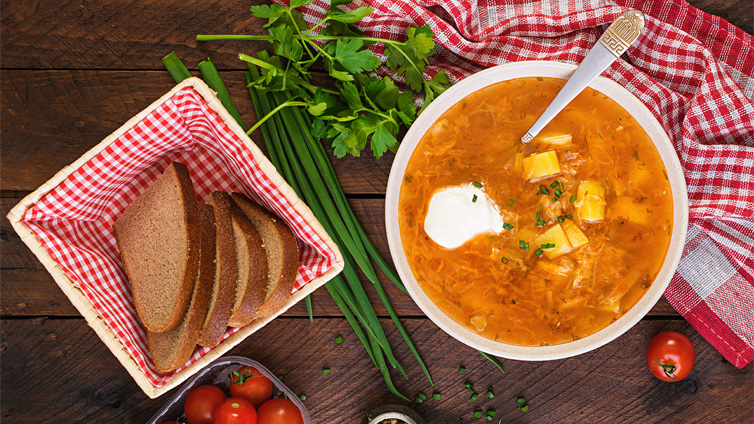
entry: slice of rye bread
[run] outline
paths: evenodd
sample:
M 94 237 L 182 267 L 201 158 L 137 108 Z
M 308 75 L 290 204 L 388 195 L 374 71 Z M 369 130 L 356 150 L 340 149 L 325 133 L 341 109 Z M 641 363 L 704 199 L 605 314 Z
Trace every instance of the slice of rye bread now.
M 199 345 L 210 348 L 216 345 L 221 339 L 227 327 L 233 305 L 238 279 L 238 265 L 234 240 L 231 209 L 232 201 L 227 193 L 214 191 L 209 195 L 209 202 L 214 208 L 216 235 L 216 269 L 211 298 L 207 314 L 198 343 Z
M 231 202 L 233 225 L 239 273 L 239 278 L 233 310 L 228 325 L 235 327 L 242 327 L 253 321 L 259 308 L 263 304 L 268 278 L 268 263 L 267 254 L 262 238 L 255 227 L 247 218 L 243 211 L 233 202 Z
M 253 202 L 245 194 L 233 193 L 232 197 L 234 201 L 256 228 L 263 239 L 266 248 L 269 268 L 269 274 L 264 301 L 257 314 L 256 319 L 272 315 L 282 308 L 291 296 L 295 281 L 299 262 L 299 251 L 295 237 L 285 221 Z
M 199 207 L 201 235 L 200 259 L 198 273 L 187 313 L 180 325 L 175 329 L 167 332 L 157 333 L 147 331 L 147 343 L 154 362 L 158 370 L 166 372 L 175 370 L 187 362 L 190 358 L 195 349 L 206 317 L 215 278 L 216 245 L 215 222 L 213 209 L 210 205 L 200 204 Z
M 136 311 L 147 329 L 153 332 L 163 332 L 175 329 L 182 322 L 189 305 L 199 264 L 200 233 L 198 208 L 194 190 L 188 170 L 185 165 L 174 161 L 154 183 L 129 206 L 113 225 L 116 240 L 132 291 Z

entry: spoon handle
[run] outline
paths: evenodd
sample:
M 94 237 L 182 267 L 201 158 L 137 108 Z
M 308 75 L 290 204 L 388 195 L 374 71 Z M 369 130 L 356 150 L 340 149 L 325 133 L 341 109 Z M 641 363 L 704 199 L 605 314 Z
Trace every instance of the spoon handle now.
M 624 52 L 634 43 L 639 36 L 644 26 L 644 16 L 639 10 L 629 10 L 621 15 L 610 25 L 577 68 L 550 104 L 533 125 L 521 139 L 522 143 L 528 143 L 590 83 L 606 69 Z

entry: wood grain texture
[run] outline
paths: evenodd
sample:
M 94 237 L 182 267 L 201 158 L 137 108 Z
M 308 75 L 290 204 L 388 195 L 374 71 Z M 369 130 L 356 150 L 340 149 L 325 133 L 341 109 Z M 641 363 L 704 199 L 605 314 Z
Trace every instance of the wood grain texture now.
M 0 137 L 3 143 L 0 158 L 0 189 L 33 191 L 50 178 L 64 166 L 71 163 L 173 87 L 175 83 L 166 71 L 22 71 L 0 70 L 0 114 L 4 117 L 0 123 Z M 379 162 L 366 150 L 361 158 L 348 157 L 332 161 L 339 175 L 348 175 L 340 180 L 346 192 L 354 194 L 384 194 L 393 154 L 388 152 Z M 251 127 L 256 120 L 242 71 L 220 73 L 245 123 Z M 258 130 L 251 138 L 265 151 L 261 135 Z
M 161 69 L 161 57 L 173 51 L 193 66 L 209 55 L 220 69 L 244 69 L 243 65 L 235 57 L 240 52 L 255 52 L 269 45 L 264 42 L 197 42 L 194 37 L 198 34 L 261 34 L 263 21 L 252 17 L 247 9 L 253 2 L 228 2 L 220 0 L 211 0 L 200 2 L 184 2 L 175 0 L 134 2 L 77 0 L 36 0 L 32 1 L 3 1 L 0 25 L 0 44 L 3 68 L 44 69 Z M 690 0 L 690 4 L 722 17 L 752 35 L 752 3 L 748 0 Z
M 4 316 L 80 316 L 51 277 L 27 247 L 21 241 L 4 215 L 21 199 L 13 198 L 0 198 L 0 249 L 3 253 L 0 258 L 0 314 Z M 379 251 L 388 262 L 393 264 L 387 245 L 384 218 L 384 199 L 351 199 L 350 203 L 364 229 Z M 420 316 L 424 315 L 414 302 L 394 285 L 383 275 L 379 273 L 385 289 L 397 313 L 402 316 Z M 314 316 L 343 316 L 326 291 L 321 288 L 312 294 Z M 371 283 L 363 278 L 363 285 L 378 315 L 384 316 L 388 315 Z M 663 297 L 649 314 L 655 316 L 681 317 Z M 304 304 L 298 304 L 286 312 L 285 316 L 307 316 L 307 312 Z
M 408 374 L 408 381 L 392 372 L 398 389 L 412 399 L 420 390 L 430 398 L 423 405 L 412 405 L 428 423 L 457 423 L 460 417 L 471 423 L 473 410 L 496 409 L 495 422 L 569 423 L 613 421 L 648 423 L 675 422 L 704 422 L 737 423 L 750 422 L 754 400 L 752 388 L 753 365 L 738 371 L 683 321 L 644 321 L 616 341 L 587 354 L 569 359 L 539 363 L 502 360 L 506 373 L 500 373 L 488 360 L 451 338 L 426 320 L 408 319 L 403 321 L 435 378 L 435 387 L 430 386 L 392 324 L 382 321 L 396 355 Z M 146 422 L 174 393 L 152 400 L 148 400 L 82 319 L 54 320 L 3 320 L 2 421 L 9 423 L 111 422 Z M 402 403 L 389 392 L 344 319 L 318 320 L 312 323 L 300 318 L 279 318 L 269 324 L 228 353 L 256 359 L 279 375 L 296 394 L 307 394 L 306 405 L 316 424 L 358 423 L 366 411 L 387 403 Z M 653 377 L 646 368 L 644 351 L 650 337 L 664 330 L 679 330 L 689 335 L 696 348 L 697 364 L 688 379 L 678 383 L 663 383 Z M 525 396 L 531 408 L 525 413 L 519 412 L 515 400 L 518 395 Z M 480 395 L 475 404 L 463 384 L 468 380 Z M 490 400 L 484 393 L 492 385 L 495 398 Z M 430 399 L 433 392 L 441 392 L 442 400 Z M 340 334 L 345 341 L 337 346 L 333 340 Z M 321 375 L 323 366 L 331 369 L 331 375 Z M 457 373 L 460 365 L 466 366 L 467 374 Z

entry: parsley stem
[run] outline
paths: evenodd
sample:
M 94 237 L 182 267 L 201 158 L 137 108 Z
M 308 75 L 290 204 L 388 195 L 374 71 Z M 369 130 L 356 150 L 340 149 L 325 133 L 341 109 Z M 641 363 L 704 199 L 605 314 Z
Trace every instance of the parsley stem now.
M 295 24 L 296 21 L 292 13 L 292 9 L 290 8 L 286 8 L 286 13 L 289 17 L 290 21 L 294 23 L 292 26 L 294 27 L 298 35 L 301 39 L 301 40 L 305 40 L 306 38 L 301 32 L 297 24 Z M 305 43 L 302 43 L 303 47 L 306 51 L 310 58 L 314 57 L 311 52 L 307 47 Z
M 284 102 L 268 113 L 265 116 L 258 120 L 258 122 L 247 131 L 246 130 L 246 134 L 249 135 L 254 132 L 257 128 L 276 113 L 286 107 L 293 106 L 306 106 L 309 104 L 305 102 L 296 101 L 292 100 L 287 100 L 289 101 Z

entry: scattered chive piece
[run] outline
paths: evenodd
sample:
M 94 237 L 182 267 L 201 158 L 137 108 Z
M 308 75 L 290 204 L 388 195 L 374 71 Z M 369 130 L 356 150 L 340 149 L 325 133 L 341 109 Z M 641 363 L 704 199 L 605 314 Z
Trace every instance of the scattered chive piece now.
M 471 401 L 474 402 L 477 400 L 478 396 L 478 394 L 477 393 L 473 393 L 471 397 Z
M 563 216 L 558 216 L 558 221 L 559 223 L 563 223 L 565 219 Z
M 542 244 L 540 247 L 544 249 L 554 248 L 555 246 L 555 244 L 553 243 L 544 243 L 546 244 Z
M 513 229 L 514 227 L 514 225 L 508 223 L 504 223 L 503 226 L 504 229 Z
M 536 225 L 540 226 L 544 226 L 546 223 L 545 221 L 541 220 L 537 220 L 536 223 Z
M 558 201 L 558 197 L 553 197 L 552 200 L 553 202 L 557 202 Z
M 558 181 L 554 181 L 554 182 L 550 184 L 550 188 L 554 188 L 558 187 Z
M 529 243 L 526 243 L 524 249 L 525 252 L 528 252 L 530 250 Z
M 299 397 L 299 398 L 301 401 L 305 401 L 307 398 L 308 397 L 304 394 L 301 394 Z
M 527 404 L 520 408 L 521 411 L 524 412 L 528 411 L 529 407 L 529 405 Z
M 487 394 L 490 399 L 494 398 L 494 394 L 492 388 L 493 390 L 492 386 L 490 386 L 487 391 Z
M 570 203 L 574 203 L 576 199 L 576 196 L 571 196 L 569 199 L 569 201 Z
M 472 384 L 468 382 L 465 382 L 464 385 L 465 388 L 472 393 L 476 392 L 475 391 Z
M 459 420 L 459 424 L 464 424 L 464 420 L 462 418 L 460 419 Z
M 466 368 L 464 366 L 460 366 L 458 372 L 463 374 L 464 373 L 466 372 Z
M 519 404 L 520 405 L 526 402 L 526 399 L 523 397 L 518 397 L 516 401 L 518 405 Z
M 538 248 L 534 253 L 537 257 L 541 257 L 543 253 L 543 249 L 542 248 Z
M 482 188 L 483 186 L 483 184 L 479 182 L 475 182 L 474 181 L 473 186 L 477 188 Z
M 339 336 L 335 338 L 335 343 L 337 344 L 341 344 L 343 341 L 343 337 L 341 336 Z
M 422 392 L 418 392 L 415 399 L 415 403 L 423 403 L 426 399 L 426 395 Z
M 559 189 L 555 189 L 554 194 L 556 195 L 554 196 L 560 197 L 562 195 L 562 191 Z
M 512 205 L 514 204 L 514 200 L 512 199 L 511 198 L 508 202 L 508 205 Z
M 540 220 L 541 212 L 542 211 L 537 211 L 536 218 L 538 220 Z
M 441 398 L 441 393 L 437 392 L 439 393 L 434 393 L 433 395 L 433 399 L 438 400 L 442 399 Z
M 472 198 L 472 202 L 476 203 L 475 202 L 477 201 L 478 197 L 475 193 Z
M 494 409 L 490 409 L 486 412 L 486 416 L 488 417 L 488 420 L 492 420 L 490 419 L 495 416 L 496 412 Z
M 572 214 L 569 214 L 565 215 L 565 218 L 572 218 L 573 216 Z
M 330 369 L 328 368 L 323 368 L 322 371 L 322 375 L 329 375 L 330 373 Z
M 477 410 L 476 412 L 475 410 L 473 414 L 474 418 L 480 418 L 484 415 L 483 414 L 481 410 Z
M 277 375 L 277 377 L 280 381 L 281 380 L 283 379 L 283 375 Z
M 560 182 L 559 185 L 559 187 L 563 193 L 565 191 L 565 187 L 563 182 Z
M 502 257 L 502 263 L 506 264 L 510 261 L 506 258 L 508 257 Z

